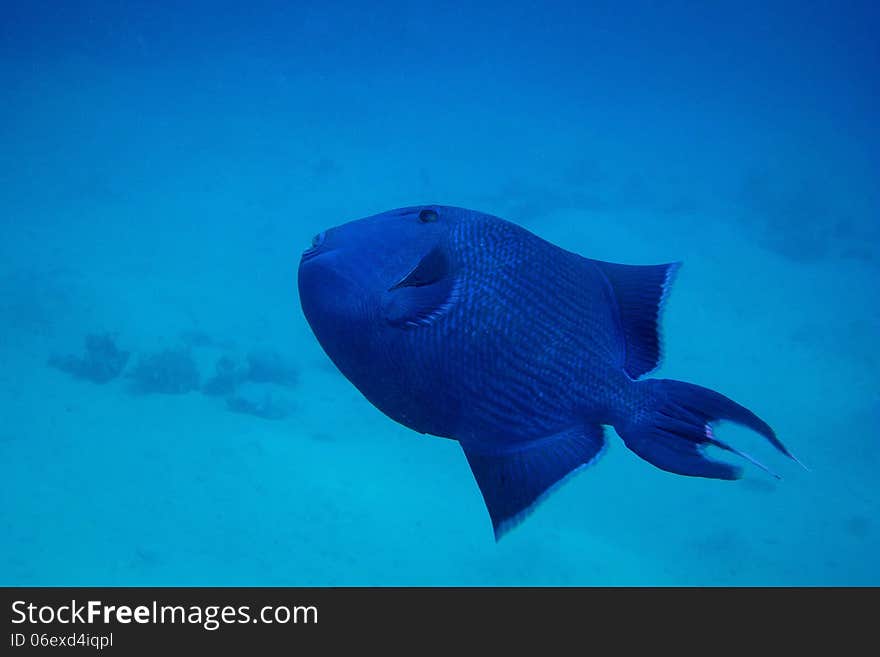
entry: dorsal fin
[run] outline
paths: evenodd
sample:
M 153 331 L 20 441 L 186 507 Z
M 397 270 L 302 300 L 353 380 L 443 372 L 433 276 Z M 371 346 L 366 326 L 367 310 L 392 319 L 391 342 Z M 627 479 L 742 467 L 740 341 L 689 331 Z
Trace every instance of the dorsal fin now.
M 657 265 L 625 265 L 592 260 L 604 275 L 609 283 L 616 301 L 625 344 L 624 369 L 634 380 L 657 368 L 660 361 L 661 349 L 658 322 L 664 300 L 680 263 L 673 263 Z

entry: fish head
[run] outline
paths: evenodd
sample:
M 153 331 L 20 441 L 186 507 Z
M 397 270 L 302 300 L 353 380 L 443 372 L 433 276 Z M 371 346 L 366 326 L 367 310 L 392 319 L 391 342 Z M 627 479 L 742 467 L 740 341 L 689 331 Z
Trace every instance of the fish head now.
M 462 210 L 436 205 L 427 205 L 396 209 L 331 228 L 315 236 L 310 247 L 302 254 L 298 274 L 300 301 L 304 315 L 323 348 L 344 373 L 354 367 L 353 362 L 366 359 L 381 333 L 416 326 L 448 301 L 451 283 L 449 244 L 454 225 L 462 219 Z

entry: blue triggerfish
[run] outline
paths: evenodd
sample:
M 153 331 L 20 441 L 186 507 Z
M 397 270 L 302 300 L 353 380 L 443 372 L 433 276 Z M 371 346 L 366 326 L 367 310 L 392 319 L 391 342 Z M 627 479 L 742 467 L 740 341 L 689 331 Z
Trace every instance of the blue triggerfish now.
M 709 445 L 761 464 L 713 435 L 712 422 L 727 419 L 756 431 L 782 453 L 794 459 L 768 424 L 747 409 L 713 390 L 680 381 L 642 378 L 659 365 L 658 316 L 679 263 L 642 266 L 615 264 L 586 258 L 553 245 L 509 221 L 463 208 L 429 205 L 393 210 L 338 226 L 316 235 L 300 260 L 298 282 L 302 310 L 318 341 L 339 370 L 384 414 L 415 431 L 459 441 L 488 509 L 497 538 L 521 521 L 543 498 L 572 473 L 596 461 L 605 446 L 604 425 L 612 425 L 629 449 L 658 468 L 681 475 L 722 479 L 737 479 L 740 467 L 706 457 Z

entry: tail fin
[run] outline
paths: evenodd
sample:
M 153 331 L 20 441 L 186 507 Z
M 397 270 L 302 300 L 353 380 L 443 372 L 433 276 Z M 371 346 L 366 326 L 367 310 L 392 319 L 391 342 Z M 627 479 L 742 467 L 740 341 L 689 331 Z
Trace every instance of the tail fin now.
M 711 445 L 738 455 L 779 478 L 776 474 L 748 455 L 715 438 L 710 423 L 719 420 L 729 420 L 752 429 L 767 439 L 776 449 L 796 462 L 801 464 L 778 439 L 771 427 L 749 410 L 717 392 L 695 385 L 678 381 L 658 379 L 641 381 L 635 384 L 646 388 L 647 407 L 628 423 L 616 427 L 628 448 L 647 461 L 664 470 L 682 475 L 735 480 L 742 473 L 739 467 L 707 458 L 703 453 L 705 447 Z

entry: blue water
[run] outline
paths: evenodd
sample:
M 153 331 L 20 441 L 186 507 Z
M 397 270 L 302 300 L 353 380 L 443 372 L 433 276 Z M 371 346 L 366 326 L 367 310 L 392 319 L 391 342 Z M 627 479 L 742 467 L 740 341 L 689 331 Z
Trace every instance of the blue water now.
M 584 3 L 72 2 L 3 2 L 0 38 L 0 583 L 19 585 L 538 585 L 880 584 L 880 375 L 880 121 L 880 12 L 872 2 Z M 784 476 L 779 482 L 755 470 L 736 483 L 682 478 L 657 470 L 628 451 L 615 435 L 603 460 L 574 478 L 497 545 L 476 484 L 456 443 L 414 434 L 376 411 L 328 362 L 301 314 L 295 282 L 299 254 L 322 228 L 391 208 L 429 202 L 469 207 L 502 216 L 586 257 L 628 263 L 685 262 L 662 318 L 666 358 L 658 376 L 688 380 L 722 391 L 762 415 L 811 472 L 783 460 L 748 431 L 722 425 L 718 435 L 752 449 Z M 223 357 L 241 374 L 254 354 L 269 354 L 285 377 L 242 375 L 229 401 L 188 386 L 180 368 L 194 365 L 203 384 Z M 83 356 L 86 335 L 105 335 L 130 356 L 120 376 L 98 384 L 68 364 Z M 170 365 L 163 370 L 150 357 L 167 350 Z

